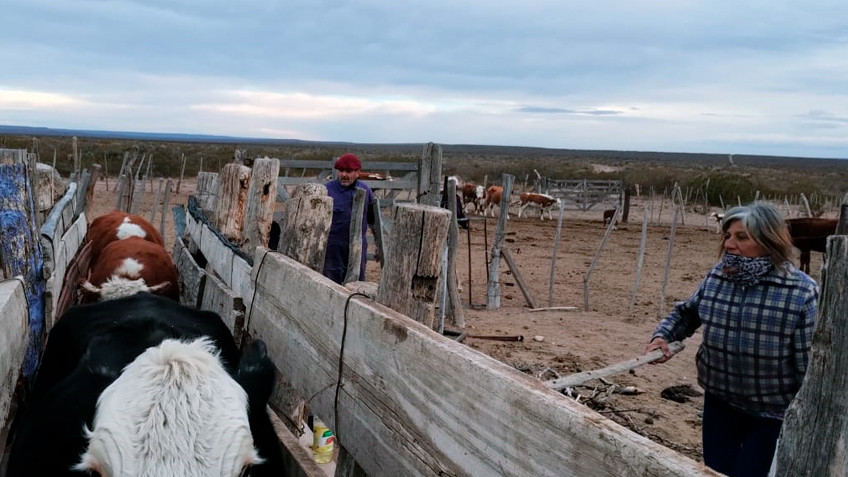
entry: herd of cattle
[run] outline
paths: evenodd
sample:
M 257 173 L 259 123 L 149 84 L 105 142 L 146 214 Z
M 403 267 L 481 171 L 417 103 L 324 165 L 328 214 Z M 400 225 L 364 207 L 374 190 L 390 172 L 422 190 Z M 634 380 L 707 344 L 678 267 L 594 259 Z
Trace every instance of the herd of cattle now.
M 87 279 L 82 285 L 81 304 L 70 308 L 51 329 L 41 359 L 41 363 L 26 400 L 22 402 L 9 433 L 11 445 L 6 472 L 8 477 L 82 475 L 117 476 L 285 476 L 283 451 L 266 408 L 275 380 L 274 369 L 262 341 L 256 340 L 244 346 L 241 352 L 230 330 L 217 314 L 180 305 L 178 274 L 159 233 L 143 218 L 117 211 L 94 219 L 88 231 L 90 262 Z
M 466 182 L 460 188 L 460 195 L 463 207 L 467 212 L 469 208 L 477 214 L 494 216 L 494 207 L 501 209 L 503 186 L 492 185 L 485 188 L 472 182 Z M 509 218 L 508 206 L 516 204 L 519 208 L 518 215 L 519 219 L 528 207 L 538 207 L 540 211 L 540 217 L 543 221 L 546 211 L 551 219 L 553 218 L 553 206 L 562 202 L 558 199 L 546 194 L 527 192 L 519 193 L 518 200 L 508 201 L 505 209 Z

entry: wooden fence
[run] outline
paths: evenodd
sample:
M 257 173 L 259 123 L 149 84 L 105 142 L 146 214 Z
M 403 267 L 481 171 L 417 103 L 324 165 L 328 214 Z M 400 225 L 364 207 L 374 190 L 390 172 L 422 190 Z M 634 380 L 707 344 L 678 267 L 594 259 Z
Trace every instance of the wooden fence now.
M 547 178 L 544 187 L 546 193 L 558 198 L 562 201 L 564 205 L 573 204 L 582 211 L 588 210 L 598 204 L 618 200 L 623 193 L 622 182 L 611 180 L 558 180 Z

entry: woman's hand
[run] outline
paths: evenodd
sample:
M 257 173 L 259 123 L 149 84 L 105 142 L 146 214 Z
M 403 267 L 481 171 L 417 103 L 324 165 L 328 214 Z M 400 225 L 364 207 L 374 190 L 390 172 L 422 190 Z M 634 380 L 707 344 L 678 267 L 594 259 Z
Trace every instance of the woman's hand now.
M 647 344 L 645 350 L 646 354 L 658 349 L 661 349 L 663 352 L 663 356 L 656 360 L 651 362 L 650 364 L 656 364 L 663 363 L 671 359 L 674 355 L 668 347 L 668 343 L 665 339 L 660 337 L 656 337 Z

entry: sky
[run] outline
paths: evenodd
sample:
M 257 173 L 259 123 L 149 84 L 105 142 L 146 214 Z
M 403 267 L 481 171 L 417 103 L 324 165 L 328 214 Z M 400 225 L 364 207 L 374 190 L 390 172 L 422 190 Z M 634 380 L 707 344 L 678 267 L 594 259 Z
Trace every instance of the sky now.
M 848 159 L 848 3 L 844 0 L 739 0 L 549 1 L 453 0 L 449 1 L 215 0 L 0 0 L 3 26 L 0 30 L 0 125 L 372 143 L 421 143 L 501 145 L 555 148 L 775 155 Z

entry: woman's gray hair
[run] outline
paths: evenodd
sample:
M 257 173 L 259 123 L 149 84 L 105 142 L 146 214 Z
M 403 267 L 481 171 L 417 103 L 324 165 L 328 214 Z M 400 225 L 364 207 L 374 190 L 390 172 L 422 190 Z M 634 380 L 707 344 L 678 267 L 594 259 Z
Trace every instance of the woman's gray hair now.
M 722 224 L 722 232 L 724 238 L 732 222 L 739 221 L 754 241 L 761 246 L 768 252 L 775 267 L 785 270 L 792 257 L 793 247 L 792 240 L 783 216 L 776 208 L 766 202 L 754 202 L 747 205 L 734 207 L 726 212 Z M 723 238 L 721 244 L 719 255 L 723 254 L 725 239 Z

